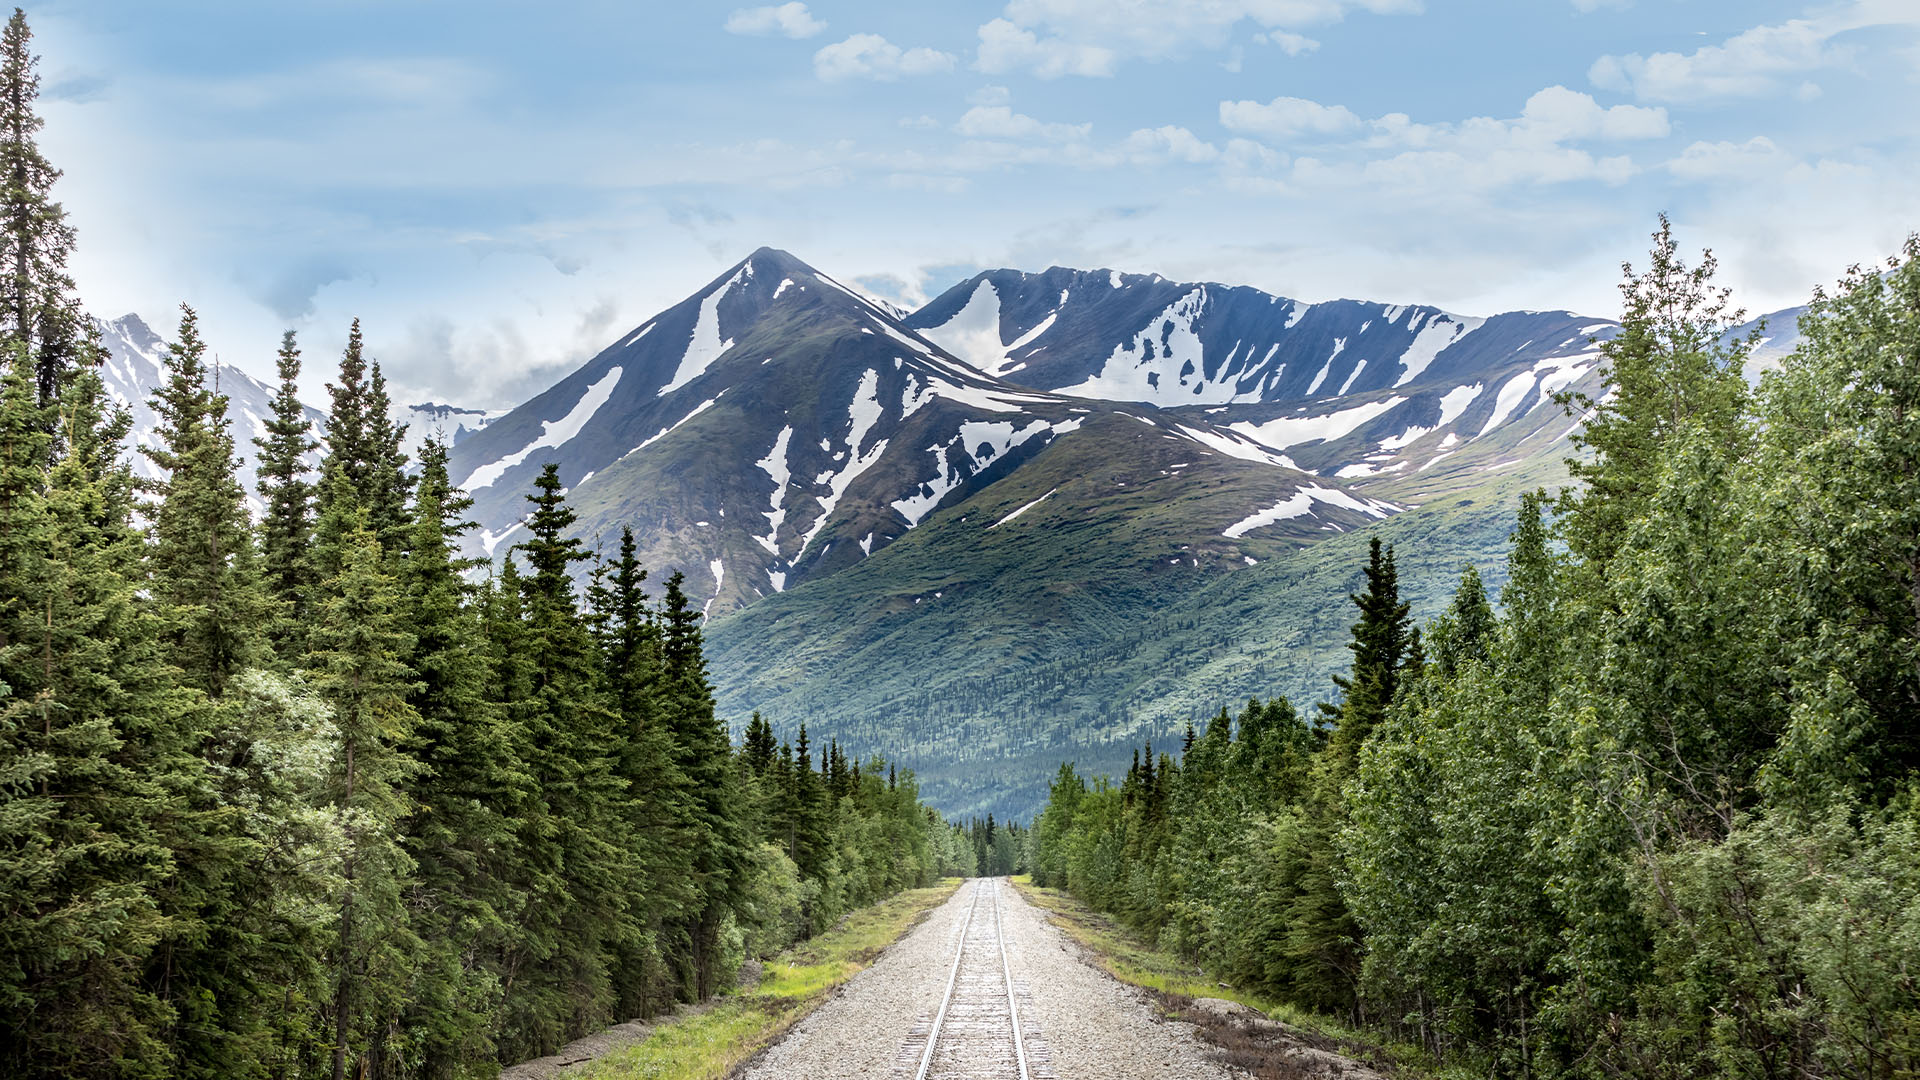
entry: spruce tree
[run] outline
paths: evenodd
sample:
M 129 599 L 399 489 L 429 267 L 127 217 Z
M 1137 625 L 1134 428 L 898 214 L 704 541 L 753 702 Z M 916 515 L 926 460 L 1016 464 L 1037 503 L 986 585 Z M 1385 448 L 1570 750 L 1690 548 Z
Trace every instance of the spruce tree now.
M 170 346 L 164 365 L 168 380 L 151 402 L 159 418 L 155 445 L 141 449 L 165 476 L 151 485 L 160 502 L 152 512 L 153 541 L 149 562 L 155 594 L 170 609 L 172 658 L 189 684 L 217 698 L 232 674 L 267 657 L 269 650 L 263 631 L 269 603 L 259 581 L 257 560 L 226 415 L 227 399 L 210 388 L 195 311 L 183 304 L 179 340 Z
M 121 802 L 137 792 L 138 777 L 127 774 L 117 722 L 94 693 L 111 688 L 72 679 L 117 642 L 74 640 L 68 635 L 101 627 L 72 621 L 105 614 L 70 608 L 104 582 L 60 527 L 46 472 L 51 410 L 39 403 L 34 367 L 25 348 L 15 345 L 0 387 L 0 859 L 0 932 L 8 959 L 0 968 L 0 1072 L 25 1077 L 63 1077 L 126 1056 L 151 1058 L 150 1076 L 166 1068 L 163 1010 L 140 983 L 140 963 L 159 937 L 161 917 L 151 886 L 164 871 L 165 852 L 140 848 L 143 830 Z M 67 645 L 77 645 L 91 655 L 68 656 Z
M 580 616 L 569 568 L 589 558 L 570 531 L 576 517 L 566 504 L 555 465 L 548 465 L 538 477 L 526 526 L 530 539 L 512 549 L 526 556 L 532 575 L 519 578 L 530 694 L 522 715 L 529 776 L 544 803 L 523 826 L 522 850 L 533 866 L 535 881 L 518 943 L 521 971 L 514 1037 L 535 1053 L 550 1052 L 579 1027 L 610 1016 L 613 993 L 607 968 L 606 944 L 628 933 L 630 899 L 620 889 L 633 875 L 622 846 L 622 784 L 613 769 L 614 718 L 605 703 L 595 645 Z
M 89 361 L 88 341 L 75 286 L 66 268 L 76 237 L 61 205 L 52 199 L 52 187 L 62 174 L 39 151 L 35 138 L 44 122 L 35 110 L 39 91 L 38 58 L 31 53 L 32 34 L 23 11 L 17 8 L 0 34 L 0 172 L 5 181 L 0 199 L 0 333 L 0 347 L 24 348 L 34 365 L 38 403 L 52 407 L 69 372 Z
M 410 886 L 413 864 L 399 842 L 400 824 L 412 809 L 405 791 L 420 767 L 403 749 L 419 720 L 407 698 L 419 689 L 402 658 L 412 650 L 413 638 L 401 626 L 395 583 L 381 569 L 381 551 L 362 511 L 343 541 L 341 570 L 326 591 L 307 659 L 317 689 L 332 706 L 340 740 L 332 793 L 341 829 L 341 887 L 335 908 L 336 941 L 328 1018 L 332 1080 L 345 1080 L 351 1070 L 385 1071 L 387 1057 L 398 1050 L 385 1042 L 394 1018 L 399 1016 L 421 946 L 409 923 L 403 897 Z
M 697 829 L 692 872 L 701 894 L 697 915 L 688 927 L 693 980 L 690 989 L 697 999 L 717 991 L 719 933 L 728 913 L 737 904 L 745 874 L 747 852 L 728 732 L 714 714 L 714 701 L 705 665 L 699 612 L 693 609 L 682 588 L 683 576 L 676 572 L 668 581 L 662 609 L 663 697 L 667 724 L 672 731 L 679 764 L 694 792 L 693 816 Z
M 1341 704 L 1321 704 L 1321 712 L 1337 724 L 1329 742 L 1328 750 L 1339 758 L 1343 772 L 1349 771 L 1361 745 L 1395 697 L 1408 655 L 1410 625 L 1409 604 L 1400 601 L 1392 549 L 1375 537 L 1370 541 L 1365 593 L 1348 597 L 1360 610 L 1360 618 L 1352 627 L 1352 639 L 1347 646 L 1354 656 L 1350 675 L 1333 677 L 1337 687 L 1345 693 Z
M 265 427 L 266 435 L 253 440 L 260 453 L 256 480 L 265 508 L 259 527 L 263 582 L 270 597 L 281 606 L 269 635 L 283 660 L 296 659 L 304 652 L 303 637 L 309 619 L 313 578 L 311 556 L 315 486 L 305 478 L 312 472 L 304 458 L 319 447 L 297 392 L 301 363 L 294 331 L 287 330 L 277 356 L 279 383 Z
M 614 967 L 620 1012 L 640 1016 L 668 1004 L 673 993 L 663 942 L 670 936 L 667 928 L 683 920 L 696 895 L 689 874 L 691 784 L 676 759 L 672 732 L 661 713 L 662 645 L 659 628 L 641 588 L 647 573 L 639 564 L 632 528 L 624 528 L 616 561 L 611 566 L 600 599 L 603 673 L 614 717 L 614 774 L 625 783 L 625 837 L 634 877 L 629 889 L 636 900 L 626 938 L 616 943 Z
M 445 448 L 432 439 L 425 444 L 412 521 L 398 577 L 400 623 L 415 633 L 409 662 L 416 682 L 407 699 L 419 719 L 401 748 L 421 767 L 405 784 L 411 806 L 402 840 L 416 867 L 406 902 L 423 947 L 402 1026 L 412 1033 L 426 1078 L 450 1076 L 460 1064 L 493 1057 L 489 1030 L 498 995 L 498 965 L 511 936 L 510 919 L 524 901 L 511 879 L 515 820 L 527 797 L 527 784 L 502 707 L 488 696 L 489 668 L 481 619 L 463 575 L 472 564 L 458 555 L 459 537 L 473 526 L 466 516 L 472 501 L 448 485 Z
M 315 494 L 315 523 L 312 553 L 314 574 L 321 580 L 329 580 L 339 573 L 343 541 L 356 519 L 357 510 L 369 503 L 372 451 L 369 406 L 370 391 L 359 319 L 354 319 L 340 362 L 337 382 L 326 384 L 332 403 L 323 429 L 327 448 Z
M 392 419 L 393 406 L 380 365 L 373 361 L 367 395 L 366 424 L 368 454 L 365 496 L 375 531 L 390 557 L 404 545 L 409 523 L 407 505 L 416 479 L 408 471 L 408 455 L 402 450 L 407 428 Z

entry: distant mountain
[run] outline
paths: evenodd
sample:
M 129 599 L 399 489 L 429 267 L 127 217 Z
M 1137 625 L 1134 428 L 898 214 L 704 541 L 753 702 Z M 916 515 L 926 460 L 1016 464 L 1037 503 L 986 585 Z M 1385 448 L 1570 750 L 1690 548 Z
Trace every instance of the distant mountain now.
M 166 380 L 162 363 L 169 347 L 138 315 L 128 314 L 114 320 L 92 319 L 109 356 L 102 371 L 108 392 L 132 413 L 133 426 L 129 436 L 130 452 L 151 444 L 158 420 L 149 403 L 155 389 Z M 271 414 L 271 403 L 276 390 L 236 368 L 215 362 L 211 366 L 220 392 L 229 397 L 228 416 L 241 465 L 239 478 L 255 513 L 263 507 L 254 484 L 259 452 L 251 440 L 265 436 L 265 425 Z M 145 456 L 135 452 L 129 454 L 138 475 L 152 479 L 158 474 Z M 317 424 L 325 417 L 309 407 L 306 414 Z
M 1242 287 L 1057 267 L 1037 274 L 1005 269 L 988 271 L 950 289 L 908 318 L 909 325 L 1007 380 L 1032 388 L 1147 402 L 1206 419 L 1261 443 L 1321 475 L 1355 479 L 1432 467 L 1466 445 L 1550 405 L 1553 394 L 1591 377 L 1598 367 L 1597 343 L 1617 333 L 1617 324 L 1564 311 L 1507 313 L 1485 318 L 1456 315 L 1434 308 L 1349 300 L 1310 304 Z
M 130 458 L 138 475 L 152 479 L 156 474 L 151 464 L 136 448 L 150 444 L 158 421 L 149 403 L 155 390 L 165 379 L 162 363 L 169 346 L 138 315 L 128 314 L 114 320 L 92 319 L 109 356 L 102 372 L 109 394 L 130 409 L 134 423 L 129 436 Z M 252 439 L 264 436 L 276 387 L 265 383 L 232 366 L 215 363 L 212 370 L 220 392 L 229 397 L 228 416 L 240 464 L 239 477 L 254 513 L 264 508 L 255 488 L 258 453 Z M 394 407 L 393 419 L 407 425 L 406 450 L 417 458 L 418 446 L 430 435 L 439 435 L 451 444 L 458 443 L 502 414 L 433 403 Z M 328 361 L 306 360 L 304 385 L 307 396 L 325 395 L 324 383 L 333 374 Z M 324 427 L 324 413 L 308 405 L 304 411 L 319 435 Z M 317 469 L 320 458 L 317 452 L 308 456 L 309 464 Z
M 761 249 L 683 301 L 632 330 L 553 388 L 460 442 L 451 455 L 453 474 L 474 497 L 482 550 L 491 555 L 514 538 L 533 476 L 548 462 L 557 463 L 584 533 L 609 551 L 622 524 L 634 527 L 643 557 L 657 575 L 679 570 L 715 617 L 858 563 L 1052 451 L 1081 456 L 1141 482 L 1164 474 L 1187 502 L 1183 535 L 1219 548 L 1237 566 L 1246 558 L 1225 534 L 1277 505 L 1298 501 L 1302 511 L 1284 518 L 1287 532 L 1350 527 L 1396 512 L 1392 503 L 1353 496 L 1341 485 L 1306 476 L 1250 439 L 1200 417 L 1176 418 L 1154 409 L 1035 392 L 991 377 L 909 329 L 885 309 L 782 251 Z M 1039 494 L 1025 512 L 1033 522 L 1085 513 L 1112 498 L 1111 488 L 1064 484 Z
M 1175 738 L 1188 722 L 1255 694 L 1288 693 L 1307 706 L 1345 662 L 1349 603 L 1370 533 L 1399 543 L 1403 585 L 1421 615 L 1437 612 L 1467 562 L 1496 584 L 1519 492 L 1562 483 L 1577 417 L 1555 399 L 1561 391 L 1600 392 L 1599 346 L 1618 324 L 1558 310 L 1468 317 L 1428 308 L 1346 300 L 1310 305 L 1253 290 L 1102 270 L 988 271 L 905 316 L 781 251 L 762 249 L 622 337 L 548 391 L 456 440 L 452 473 L 476 497 L 477 549 L 497 557 L 516 540 L 532 479 L 547 461 L 558 465 L 583 536 L 610 553 L 623 524 L 633 528 L 654 582 L 677 570 L 709 615 L 709 655 L 722 715 L 739 724 L 756 708 L 789 733 L 802 721 L 856 753 L 885 748 L 919 771 L 929 796 L 949 810 L 1028 814 L 1060 759 L 1118 768 L 1140 737 Z
M 406 406 L 396 405 L 393 418 L 407 427 L 403 448 L 411 457 L 417 459 L 419 448 L 430 437 L 435 437 L 448 447 L 453 447 L 511 410 L 480 410 L 430 402 Z

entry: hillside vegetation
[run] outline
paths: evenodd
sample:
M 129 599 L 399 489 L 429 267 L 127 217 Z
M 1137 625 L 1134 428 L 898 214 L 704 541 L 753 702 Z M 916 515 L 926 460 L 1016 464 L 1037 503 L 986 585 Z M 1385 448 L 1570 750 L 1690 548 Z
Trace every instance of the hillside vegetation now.
M 1713 259 L 1685 267 L 1663 222 L 1647 270 L 1626 280 L 1623 332 L 1606 346 L 1608 396 L 1593 401 L 1571 490 L 1527 496 L 1517 519 L 1497 612 L 1481 575 L 1467 570 L 1445 611 L 1418 626 L 1401 591 L 1411 548 L 1371 543 L 1344 672 L 1322 696 L 1257 700 L 1188 734 L 1180 756 L 1142 750 L 1116 782 L 1061 765 L 1030 835 L 1035 881 L 1065 887 L 1242 988 L 1392 1032 L 1448 1063 L 1502 1077 L 1894 1078 L 1920 1074 L 1920 408 L 1920 236 L 1880 270 L 1855 270 L 1806 313 L 1799 347 L 1753 390 L 1743 375 L 1750 339 L 1724 335 L 1739 318 L 1712 284 Z

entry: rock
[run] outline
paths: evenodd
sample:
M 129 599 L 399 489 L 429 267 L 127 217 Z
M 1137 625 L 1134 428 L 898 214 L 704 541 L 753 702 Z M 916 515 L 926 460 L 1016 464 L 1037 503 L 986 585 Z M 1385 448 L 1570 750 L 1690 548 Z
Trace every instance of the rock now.
M 1226 999 L 1206 997 L 1194 999 L 1190 1007 L 1196 1011 L 1224 1019 L 1232 1020 L 1243 1024 L 1266 1019 L 1263 1013 L 1244 1004 Z

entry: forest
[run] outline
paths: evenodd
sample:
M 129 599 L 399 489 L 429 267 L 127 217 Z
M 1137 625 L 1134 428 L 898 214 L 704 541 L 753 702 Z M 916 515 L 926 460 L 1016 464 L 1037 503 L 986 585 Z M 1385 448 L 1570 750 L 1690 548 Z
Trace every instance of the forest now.
M 290 331 L 278 351 L 280 387 L 261 447 L 257 521 L 236 473 L 235 441 L 193 310 L 185 306 L 153 400 L 162 425 L 143 453 L 158 481 L 139 480 L 124 451 L 129 414 L 103 391 L 102 360 L 66 269 L 76 236 L 48 191 L 59 174 L 35 147 L 35 65 L 24 16 L 16 12 L 0 40 L 0 267 L 0 1064 L 10 1078 L 481 1077 L 615 1021 L 647 1016 L 732 986 L 742 964 L 830 926 L 849 909 L 1014 855 L 1018 834 L 949 824 L 920 802 L 912 774 L 810 744 L 804 726 L 790 745 L 756 716 L 738 750 L 716 716 L 702 652 L 701 618 L 674 575 L 652 594 L 628 534 L 610 559 L 586 552 L 552 465 L 529 495 L 525 539 L 492 568 L 459 556 L 468 500 L 448 482 L 445 447 L 430 439 L 410 463 L 379 366 L 365 355 L 357 322 L 328 389 L 331 409 L 317 432 L 300 405 L 301 349 Z
M 1920 237 L 1880 267 L 1858 268 L 1812 300 L 1799 349 L 1752 386 L 1743 370 L 1756 338 L 1727 334 L 1739 321 L 1709 253 L 1688 267 L 1663 219 L 1645 269 L 1625 268 L 1623 332 L 1601 345 L 1610 375 L 1599 399 L 1562 399 L 1586 423 L 1570 466 L 1577 487 L 1527 496 L 1510 537 L 1509 580 L 1495 605 L 1470 567 L 1445 614 L 1417 628 L 1400 598 L 1393 551 L 1374 540 L 1336 702 L 1305 710 L 1280 697 L 1219 714 L 1174 755 L 1146 748 L 1118 784 L 1062 766 L 1029 836 L 1035 879 L 1067 889 L 1235 984 L 1415 1042 L 1441 1063 L 1500 1077 L 1894 1077 L 1920 1074 L 1920 458 Z

